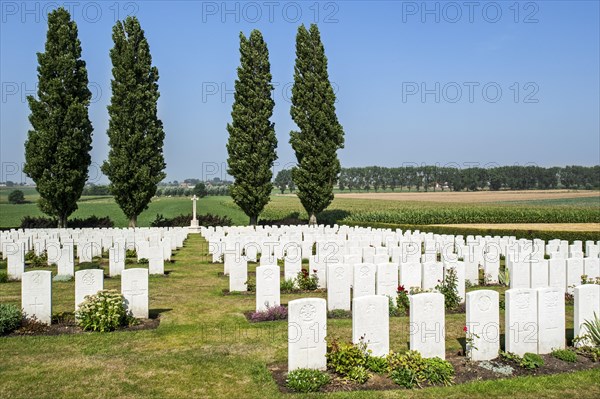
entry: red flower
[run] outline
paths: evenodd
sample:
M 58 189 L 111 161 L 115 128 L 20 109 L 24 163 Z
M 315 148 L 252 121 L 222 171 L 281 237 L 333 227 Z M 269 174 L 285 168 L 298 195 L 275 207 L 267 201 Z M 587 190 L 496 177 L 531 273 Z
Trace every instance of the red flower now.
M 465 332 L 469 331 L 468 330 L 467 326 L 464 326 L 463 331 Z
M 403 285 L 399 285 L 397 289 L 397 292 L 404 292 L 406 291 Z

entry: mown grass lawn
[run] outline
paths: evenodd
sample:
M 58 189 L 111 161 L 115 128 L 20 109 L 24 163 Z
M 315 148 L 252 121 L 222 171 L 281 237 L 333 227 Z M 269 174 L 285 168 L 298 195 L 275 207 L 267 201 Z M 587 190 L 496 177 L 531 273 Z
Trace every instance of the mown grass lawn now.
M 254 296 L 238 295 L 223 296 L 221 291 L 229 286 L 227 278 L 217 276 L 224 266 L 208 262 L 206 242 L 197 235 L 190 237 L 183 248 L 174 255 L 175 263 L 164 265 L 169 277 L 154 277 L 150 279 L 150 308 L 153 315 L 160 314 L 161 323 L 158 329 L 132 332 L 78 334 L 74 335 L 0 338 L 0 398 L 164 398 L 277 398 L 287 396 L 280 393 L 267 368 L 267 364 L 287 362 L 287 322 L 249 324 L 242 313 L 255 308 Z M 600 368 L 590 371 L 543 377 L 472 383 L 448 388 L 434 388 L 410 391 L 406 390 L 303 395 L 295 395 L 290 397 L 375 398 L 540 398 L 594 398 L 600 396 Z M 74 282 L 54 282 L 53 287 L 54 312 L 72 312 L 74 305 Z M 391 318 L 391 350 L 401 351 L 407 348 L 408 317 Z M 449 353 L 461 349 L 458 339 L 463 336 L 464 315 L 447 315 L 447 345 Z M 345 339 L 351 339 L 351 320 L 328 320 L 328 334 Z M 0 302 L 20 304 L 20 283 L 0 284 Z M 105 279 L 105 287 L 119 289 L 119 279 Z M 567 329 L 572 327 L 572 308 L 568 307 Z M 282 302 L 286 303 L 301 295 L 282 295 Z

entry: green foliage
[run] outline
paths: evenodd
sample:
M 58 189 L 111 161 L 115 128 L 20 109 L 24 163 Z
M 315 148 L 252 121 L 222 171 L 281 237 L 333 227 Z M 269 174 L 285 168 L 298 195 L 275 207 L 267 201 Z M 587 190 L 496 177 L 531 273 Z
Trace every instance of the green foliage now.
M 352 318 L 352 314 L 351 311 L 340 309 L 335 309 L 327 312 L 327 318 L 332 319 L 348 319 Z
M 386 372 L 388 368 L 388 363 L 386 358 L 382 357 L 372 356 L 367 353 L 365 367 L 368 370 L 380 374 Z
M 182 215 L 184 214 L 170 218 L 166 218 L 161 214 L 157 214 L 155 220 L 151 223 L 151 227 L 185 227 L 190 226 L 191 221 L 193 218 L 193 214 Z M 230 217 L 224 216 L 220 216 L 210 214 L 198 215 L 196 216 L 200 226 L 231 226 L 233 223 Z
M 327 366 L 343 377 L 361 384 L 367 381 L 370 377 L 366 370 L 367 360 L 369 356 L 366 348 L 366 344 L 361 340 L 360 344 L 355 344 L 347 342 L 341 342 L 334 338 L 327 341 Z
M 29 120 L 33 129 L 29 131 L 25 147 L 25 162 L 24 171 L 36 184 L 36 188 L 40 195 L 39 208 L 50 216 L 58 218 L 59 227 L 65 227 L 67 217 L 77 209 L 77 201 L 81 195 L 88 176 L 88 168 L 91 162 L 90 154 L 93 128 L 88 115 L 88 109 L 91 98 L 85 61 L 81 59 L 81 47 L 76 23 L 72 21 L 69 12 L 61 7 L 48 14 L 48 29 L 44 53 L 37 53 L 38 63 L 38 81 L 37 100 L 33 95 L 27 98 L 31 112 Z
M 250 292 L 255 292 L 256 290 L 256 281 L 255 277 L 248 277 L 248 280 L 246 281 L 247 291 Z
M 230 136 L 227 143 L 228 157 L 228 172 L 235 180 L 230 192 L 234 201 L 250 219 L 250 225 L 256 225 L 260 214 L 269 201 L 273 185 L 271 181 L 273 164 L 277 157 L 275 150 L 277 146 L 274 124 L 269 120 L 273 114 L 274 102 L 272 98 L 272 86 L 268 49 L 259 30 L 253 30 L 248 39 L 240 32 L 240 64 L 237 73 L 231 123 L 226 126 Z
M 500 271 L 498 276 L 499 278 L 499 283 L 502 285 L 506 286 L 510 286 L 510 279 L 509 270 L 510 269 L 506 268 L 502 271 Z
M 538 368 L 544 365 L 544 361 L 542 357 L 537 354 L 531 353 L 525 353 L 519 364 L 522 368 L 529 369 L 533 369 Z
M 325 373 L 321 371 L 312 369 L 297 369 L 287 374 L 286 381 L 286 386 L 293 391 L 303 393 L 316 392 L 330 381 L 330 377 Z
M 114 227 L 114 223 L 108 216 L 104 217 L 98 217 L 93 215 L 86 218 L 74 218 L 66 221 L 66 226 L 70 228 L 110 228 Z M 55 228 L 58 222 L 54 219 L 41 217 L 24 216 L 21 222 L 20 228 Z
M 458 293 L 458 280 L 456 270 L 453 268 L 447 268 L 445 275 L 442 282 L 435 287 L 438 292 L 444 295 L 445 301 L 445 310 L 452 310 L 456 309 L 460 305 L 461 299 Z
M 286 189 L 289 189 L 290 193 L 294 191 L 295 187 L 292 177 L 292 173 L 291 169 L 284 169 L 279 171 L 274 180 L 274 184 L 281 192 L 281 194 L 284 194 Z
M 585 320 L 583 324 L 587 330 L 587 336 L 595 347 L 600 347 L 600 319 L 594 311 L 594 318 L 590 320 Z
M 336 116 L 335 105 L 336 97 L 328 76 L 326 55 L 317 25 L 312 24 L 308 30 L 302 24 L 298 29 L 296 39 L 296 55 L 291 102 L 291 115 L 299 130 L 290 132 L 290 143 L 295 152 L 298 166 L 292 170 L 293 180 L 298 189 L 298 197 L 309 216 L 309 224 L 315 224 L 317 214 L 327 208 L 334 198 L 333 188 L 337 181 L 341 168 L 336 151 L 344 147 L 344 134 L 343 129 Z
M 406 315 L 408 312 L 410 307 L 409 294 L 408 296 L 409 293 L 402 284 L 397 289 L 396 306 L 401 315 Z
M 159 70 L 152 65 L 152 59 L 148 42 L 137 18 L 129 16 L 123 21 L 118 21 L 113 28 L 113 36 L 114 46 L 110 51 L 113 78 L 111 82 L 112 93 L 111 102 L 108 107 L 109 119 L 108 135 L 110 148 L 107 161 L 103 163 L 101 170 L 110 180 L 110 191 L 119 206 L 128 219 L 131 227 L 136 227 L 138 215 L 147 208 L 157 189 L 157 184 L 165 178 L 164 167 L 163 144 L 165 136 L 162 123 L 157 114 L 157 102 L 160 95 L 158 89 Z
M 7 334 L 13 331 L 18 328 L 21 324 L 23 317 L 21 309 L 14 305 L 10 304 L 0 304 L 0 335 Z
M 135 249 L 127 249 L 126 252 L 126 258 L 137 258 L 137 253 Z
M 196 197 L 202 198 L 207 197 L 208 193 L 206 186 L 203 182 L 198 182 L 194 187 L 192 191 L 192 194 L 198 196 Z
M 293 292 L 295 289 L 295 279 L 281 279 L 280 284 L 280 291 L 285 293 L 289 292 Z
M 302 269 L 298 274 L 296 278 L 296 284 L 300 290 L 305 290 L 310 291 L 318 289 L 318 277 L 316 273 L 313 273 L 311 276 L 306 269 Z
M 12 204 L 21 204 L 25 203 L 25 197 L 23 191 L 19 190 L 14 190 L 9 194 L 8 199 L 9 203 Z
M 130 320 L 125 308 L 123 295 L 115 290 L 103 290 L 94 295 L 86 296 L 84 301 L 80 305 L 76 315 L 77 322 L 84 330 L 104 332 L 112 331 L 120 327 L 128 325 Z
M 9 281 L 7 272 L 5 271 L 0 271 L 0 283 L 7 283 Z
M 435 385 L 452 385 L 454 374 L 454 370 L 451 364 L 444 360 L 437 358 L 424 359 L 417 351 L 409 351 L 403 354 L 397 354 L 392 352 L 387 356 L 388 366 L 390 377 L 396 383 L 407 388 L 420 387 L 425 382 Z
M 556 349 L 551 352 L 551 355 L 556 358 L 563 361 L 568 362 L 574 363 L 577 362 L 577 357 L 576 353 L 570 350 L 566 349 Z

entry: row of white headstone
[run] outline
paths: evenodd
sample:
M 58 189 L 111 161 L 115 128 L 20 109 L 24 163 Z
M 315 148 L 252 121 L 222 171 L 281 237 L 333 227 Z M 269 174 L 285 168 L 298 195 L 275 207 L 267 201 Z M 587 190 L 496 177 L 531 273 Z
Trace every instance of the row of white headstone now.
M 52 318 L 52 272 L 43 270 L 23 272 L 21 284 L 21 297 L 23 313 L 28 317 L 35 317 L 38 321 L 50 325 Z M 121 285 L 121 291 L 127 311 L 135 318 L 149 318 L 149 303 L 148 270 L 140 268 L 122 270 Z M 102 290 L 104 277 L 102 269 L 79 270 L 75 274 L 75 310 L 77 310 L 87 295 L 93 295 Z
M 505 350 L 522 356 L 526 353 L 548 354 L 555 349 L 564 348 L 566 343 L 564 291 L 559 288 L 548 287 L 535 289 L 510 289 L 505 292 Z M 318 298 L 305 298 L 290 301 L 288 305 L 288 371 L 300 368 L 326 369 L 327 300 Z M 466 293 L 466 324 L 467 350 L 472 361 L 492 360 L 498 356 L 501 332 L 499 310 L 499 293 L 492 290 L 477 290 Z M 445 359 L 445 323 L 444 296 L 439 293 L 423 293 L 410 296 L 409 347 L 427 358 L 436 357 Z M 381 295 L 368 295 L 353 299 L 352 326 L 352 339 L 354 343 L 364 342 L 374 356 L 386 356 L 389 351 L 390 330 L 389 325 L 388 298 Z M 592 284 L 575 287 L 575 336 L 582 336 L 587 332 L 583 323 L 600 312 L 600 286 Z

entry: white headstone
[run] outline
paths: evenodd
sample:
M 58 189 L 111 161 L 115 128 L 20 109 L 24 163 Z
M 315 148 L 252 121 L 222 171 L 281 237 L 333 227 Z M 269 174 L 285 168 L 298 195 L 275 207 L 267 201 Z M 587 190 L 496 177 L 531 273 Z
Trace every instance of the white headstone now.
M 398 280 L 398 265 L 391 263 L 382 263 L 377 265 L 377 272 L 376 279 L 377 285 L 376 289 L 377 295 L 383 295 L 392 298 L 394 305 L 396 301 L 399 278 Z
M 565 293 L 564 289 L 549 287 L 537 289 L 538 315 L 538 354 L 546 354 L 550 353 L 555 349 L 563 349 L 565 346 Z
M 112 277 L 117 276 L 121 274 L 125 268 L 125 254 L 126 256 L 125 248 L 117 245 L 109 249 L 109 276 Z
M 499 279 L 500 260 L 498 256 L 491 256 L 487 254 L 484 258 L 484 279 L 488 282 L 494 284 L 498 283 Z
M 368 263 L 362 263 L 354 265 L 354 269 L 353 298 L 357 298 L 361 296 L 375 295 L 376 271 L 376 265 Z
M 592 284 L 586 284 L 584 285 L 580 285 L 574 288 L 574 337 L 580 337 L 585 335 L 589 332 L 584 324 L 585 321 L 592 321 L 594 318 L 594 313 L 600 318 L 600 285 Z
M 411 262 L 409 263 L 401 263 L 399 267 L 400 270 L 399 275 L 399 285 L 402 285 L 406 291 L 410 291 L 411 288 L 421 288 L 422 284 L 422 277 L 421 279 L 422 271 L 421 264 L 416 262 Z
M 530 270 L 531 266 L 529 262 L 521 261 L 513 261 L 509 263 L 509 271 L 510 287 L 511 289 L 526 288 L 530 288 L 531 284 L 530 281 L 531 275 Z
M 149 273 L 155 275 L 164 275 L 164 251 L 161 245 L 151 246 L 148 249 L 148 258 L 149 266 L 148 264 Z
M 247 291 L 247 283 L 248 279 L 247 262 L 243 257 L 239 257 L 233 256 L 233 260 L 230 264 L 229 277 L 229 288 L 230 292 L 238 291 L 243 292 Z
M 280 270 L 279 266 L 271 265 L 266 265 L 264 266 L 260 266 L 256 268 L 256 311 L 263 311 L 271 307 L 278 306 L 280 303 Z
M 305 368 L 322 370 L 326 370 L 326 350 L 327 350 L 325 338 L 327 334 L 326 301 L 320 298 L 305 298 L 301 299 L 293 300 L 288 303 L 288 372 L 301 368 Z
M 21 242 L 22 243 L 5 243 L 4 248 L 7 258 L 7 275 L 9 279 L 17 280 L 21 279 L 24 272 L 25 266 L 25 262 L 24 258 L 25 254 L 25 244 Z
M 543 288 L 549 286 L 549 264 L 548 260 L 539 260 L 535 259 L 531 261 L 530 268 L 530 288 Z
M 22 290 L 21 294 L 23 311 L 27 317 L 35 317 L 39 322 L 50 325 L 52 318 L 52 275 L 51 271 L 30 271 L 22 274 Z
M 583 258 L 569 258 L 566 260 L 567 264 L 566 268 L 567 292 L 573 294 L 574 287 L 581 284 L 581 277 L 584 273 L 583 264 Z
M 466 260 L 464 261 L 465 265 L 465 277 L 466 281 L 469 281 L 471 285 L 479 285 L 479 264 L 477 261 L 471 260 Z
M 584 258 L 584 273 L 587 277 L 589 281 L 590 280 L 595 281 L 596 278 L 600 277 L 600 259 L 598 258 Z
M 383 357 L 389 354 L 389 302 L 387 296 L 375 295 L 368 295 L 353 299 L 352 326 L 352 339 L 355 344 L 359 343 L 361 340 L 367 344 L 367 349 L 372 350 L 372 356 Z
M 443 263 L 434 262 L 422 263 L 422 289 L 433 289 L 442 282 L 443 278 Z
M 85 300 L 85 296 L 94 295 L 99 291 L 103 290 L 103 269 L 89 269 L 87 270 L 80 270 L 75 273 L 75 310 L 77 311 L 81 303 Z
M 57 263 L 57 274 L 63 276 L 74 276 L 74 260 L 73 247 L 70 245 L 64 245 L 60 250 L 60 256 Z
M 561 258 L 556 258 L 548 260 L 549 280 L 549 286 L 566 290 L 566 260 Z
M 131 269 L 122 270 L 121 285 L 121 293 L 123 294 L 127 310 L 136 318 L 149 318 L 149 305 L 148 270 L 141 268 L 133 268 Z
M 328 278 L 327 299 L 327 304 L 328 310 L 333 310 L 338 309 L 350 311 L 350 285 L 348 276 L 350 268 L 347 264 L 329 264 L 327 267 Z
M 284 259 L 284 278 L 287 280 L 298 278 L 297 277 L 302 268 L 302 260 L 299 252 L 297 257 L 288 256 L 286 255 Z
M 410 306 L 410 324 L 409 328 L 410 336 L 410 349 L 418 351 L 425 358 L 439 357 L 445 360 L 445 324 L 444 301 L 444 295 L 439 293 L 423 293 L 409 296 Z
M 477 361 L 491 360 L 497 358 L 500 347 L 499 301 L 499 293 L 492 290 L 477 290 L 466 293 L 466 324 L 467 330 L 466 334 L 472 339 L 472 347 L 467 349 L 470 353 L 471 360 Z
M 510 289 L 505 292 L 505 345 L 506 351 L 522 356 L 527 352 L 536 353 L 538 348 L 537 291 L 534 289 L 522 288 Z

